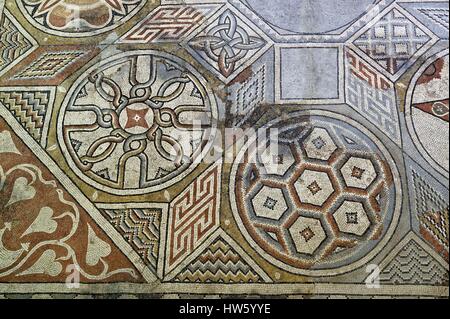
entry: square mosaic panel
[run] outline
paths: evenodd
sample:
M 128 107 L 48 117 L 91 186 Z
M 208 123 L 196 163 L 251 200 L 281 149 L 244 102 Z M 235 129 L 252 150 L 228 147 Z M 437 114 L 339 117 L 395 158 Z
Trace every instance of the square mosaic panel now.
M 267 297 L 272 298 L 440 298 L 449 296 L 449 2 L 441 0 L 183 0 L 10 0 L 0 0 L 0 298 L 117 298 L 122 297 L 155 298 Z

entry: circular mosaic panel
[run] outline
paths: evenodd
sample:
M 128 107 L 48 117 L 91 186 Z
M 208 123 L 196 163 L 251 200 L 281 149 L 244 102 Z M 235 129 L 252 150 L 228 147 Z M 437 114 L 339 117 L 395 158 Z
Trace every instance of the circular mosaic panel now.
M 90 36 L 106 32 L 111 30 L 126 22 L 136 14 L 145 4 L 147 0 L 55 0 L 51 1 L 45 0 L 16 0 L 19 7 L 26 16 L 28 21 L 41 30 L 48 33 L 63 36 L 71 36 L 75 37 Z
M 448 90 L 449 86 L 449 60 L 448 49 L 429 60 L 421 67 L 413 78 L 410 85 L 407 98 L 406 113 L 407 126 L 410 134 L 416 146 L 421 153 L 433 167 L 444 175 L 448 175 L 449 167 L 449 94 Z
M 254 139 L 249 141 L 239 154 L 233 167 L 230 185 L 233 213 L 240 229 L 246 238 L 264 258 L 276 266 L 294 273 L 316 276 L 332 275 L 347 272 L 367 264 L 382 248 L 392 235 L 399 218 L 401 202 L 401 191 L 397 169 L 389 153 L 373 134 L 357 123 L 334 113 L 317 111 L 312 113 L 297 113 L 290 115 L 290 120 L 279 120 L 265 127 L 278 130 L 278 139 L 272 138 L 265 143 Z
M 179 181 L 195 168 L 209 149 L 215 136 L 217 121 L 217 107 L 215 98 L 202 77 L 188 64 L 180 59 L 165 53 L 147 50 L 140 50 L 123 53 L 102 61 L 81 75 L 69 91 L 61 109 L 58 120 L 58 138 L 69 165 L 84 181 L 101 190 L 116 194 L 141 194 L 163 189 Z

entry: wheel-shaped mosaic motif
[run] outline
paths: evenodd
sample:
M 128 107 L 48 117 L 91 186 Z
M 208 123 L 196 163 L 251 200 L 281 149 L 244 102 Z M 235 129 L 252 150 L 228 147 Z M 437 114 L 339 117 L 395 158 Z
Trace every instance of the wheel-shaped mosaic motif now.
M 287 120 L 277 120 L 265 128 L 278 129 L 277 139 L 272 138 L 265 143 L 253 139 L 248 142 L 238 155 L 233 166 L 230 185 L 233 213 L 240 229 L 246 238 L 257 251 L 271 263 L 290 272 L 315 276 L 332 275 L 346 272 L 367 264 L 378 253 L 391 237 L 399 219 L 401 193 L 398 172 L 390 154 L 376 137 L 356 122 L 333 113 L 317 111 L 312 113 L 295 113 Z
M 449 167 L 449 145 L 448 141 L 449 135 L 449 55 L 447 49 L 423 64 L 411 81 L 407 97 L 406 113 L 406 120 L 409 133 L 419 151 L 435 169 L 445 175 L 448 175 Z
M 165 53 L 147 50 L 122 53 L 100 62 L 81 75 L 68 93 L 59 114 L 58 125 L 58 138 L 68 163 L 78 176 L 88 183 L 102 190 L 116 194 L 140 194 L 163 189 L 177 182 L 194 169 L 211 146 L 216 131 L 217 107 L 214 95 L 207 86 L 205 80 L 189 65 L 180 59 Z

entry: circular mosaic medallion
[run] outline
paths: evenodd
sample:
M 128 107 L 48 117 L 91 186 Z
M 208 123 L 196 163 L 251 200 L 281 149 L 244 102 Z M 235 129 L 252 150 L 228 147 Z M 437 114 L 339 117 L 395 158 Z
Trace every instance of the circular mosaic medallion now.
M 52 34 L 62 36 L 76 37 L 91 36 L 109 31 L 124 23 L 134 16 L 145 4 L 147 0 L 55 0 L 51 1 L 45 0 L 16 0 L 17 4 L 26 17 L 29 22 L 42 31 Z
M 378 139 L 360 124 L 342 116 L 330 112 L 314 111 L 316 112 L 290 114 L 290 120 L 279 120 L 265 127 L 278 130 L 277 139 L 272 138 L 264 143 L 255 139 L 250 140 L 238 155 L 233 166 L 230 184 L 231 199 L 234 216 L 242 233 L 255 249 L 271 263 L 290 272 L 314 276 L 334 275 L 350 271 L 367 264 L 385 245 L 392 235 L 400 216 L 401 200 L 401 190 L 397 169 L 391 156 Z
M 69 165 L 84 181 L 101 190 L 116 194 L 141 194 L 163 189 L 179 181 L 195 168 L 210 148 L 216 132 L 218 111 L 215 98 L 205 81 L 190 65 L 180 59 L 162 52 L 146 50 L 128 52 L 113 56 L 95 65 L 78 78 L 68 93 L 59 114 L 58 123 L 58 138 Z
M 410 85 L 407 96 L 407 104 L 405 109 L 406 120 L 409 133 L 419 151 L 424 157 L 433 167 L 444 175 L 448 175 L 449 169 L 449 90 L 449 58 L 448 49 L 425 62 L 413 78 Z

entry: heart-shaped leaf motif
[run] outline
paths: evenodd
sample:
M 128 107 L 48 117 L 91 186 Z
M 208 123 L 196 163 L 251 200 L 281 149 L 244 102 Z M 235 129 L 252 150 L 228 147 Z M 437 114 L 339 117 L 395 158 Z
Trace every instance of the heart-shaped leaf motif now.
M 45 274 L 54 277 L 58 276 L 62 271 L 62 264 L 56 261 L 56 253 L 52 250 L 46 250 L 38 260 L 31 267 L 20 274 L 22 275 Z
M 0 133 L 0 153 L 12 153 L 21 154 L 18 150 L 13 141 L 11 135 L 9 131 L 3 131 L 1 132 Z
M 29 234 L 34 233 L 41 232 L 49 234 L 51 234 L 55 232 L 58 226 L 58 224 L 53 218 L 54 212 L 51 208 L 47 207 L 42 207 L 39 214 L 37 217 L 27 230 L 26 230 L 22 236 L 23 237 Z
M 90 226 L 88 224 L 88 242 L 86 258 L 86 263 L 90 266 L 94 266 L 98 264 L 101 258 L 105 258 L 111 254 L 111 248 L 109 244 L 105 242 L 97 236 Z
M 11 205 L 20 201 L 24 201 L 26 200 L 33 199 L 36 194 L 36 190 L 33 186 L 29 185 L 28 180 L 24 177 L 20 177 L 15 180 L 12 191 L 11 196 L 8 202 L 5 207 L 7 207 Z

